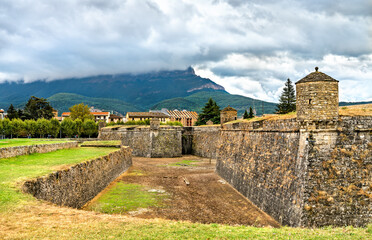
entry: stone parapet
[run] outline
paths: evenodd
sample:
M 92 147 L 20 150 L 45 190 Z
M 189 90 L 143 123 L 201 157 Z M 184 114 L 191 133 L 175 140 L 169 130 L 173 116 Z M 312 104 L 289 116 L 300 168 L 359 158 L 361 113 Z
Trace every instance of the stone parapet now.
M 7 158 L 14 157 L 22 155 L 26 155 L 34 153 L 45 153 L 54 151 L 62 149 L 66 149 L 71 148 L 78 147 L 78 142 L 64 142 L 66 143 L 61 143 L 41 144 L 25 146 L 19 146 L 4 148 L 0 148 L 0 158 Z
M 80 208 L 105 188 L 114 180 L 132 165 L 132 160 L 131 149 L 123 146 L 121 149 L 110 154 L 99 158 L 81 163 L 67 169 L 55 172 L 45 177 L 41 177 L 34 180 L 26 181 L 23 186 L 23 191 L 31 194 L 36 198 L 45 200 L 59 205 Z

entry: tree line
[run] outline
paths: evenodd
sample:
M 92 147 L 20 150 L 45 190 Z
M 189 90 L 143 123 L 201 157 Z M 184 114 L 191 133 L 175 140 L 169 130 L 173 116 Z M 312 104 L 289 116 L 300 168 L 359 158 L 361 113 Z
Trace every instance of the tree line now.
M 49 120 L 42 118 L 36 120 L 32 119 L 24 120 L 17 118 L 11 120 L 7 118 L 0 121 L 0 137 L 2 138 L 7 137 L 11 138 L 16 137 L 51 137 L 55 138 L 60 137 L 71 137 L 76 136 L 80 137 L 82 136 L 89 137 L 97 135 L 98 131 L 98 126 L 93 120 L 89 119 L 83 121 L 79 119 L 72 120 L 71 118 L 66 118 L 60 123 L 57 119 L 53 119 Z

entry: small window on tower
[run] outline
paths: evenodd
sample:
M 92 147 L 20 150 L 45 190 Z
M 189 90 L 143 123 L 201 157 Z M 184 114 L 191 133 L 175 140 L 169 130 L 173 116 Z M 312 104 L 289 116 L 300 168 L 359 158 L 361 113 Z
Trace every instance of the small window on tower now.
M 309 99 L 309 104 L 313 103 L 312 102 L 312 99 Z

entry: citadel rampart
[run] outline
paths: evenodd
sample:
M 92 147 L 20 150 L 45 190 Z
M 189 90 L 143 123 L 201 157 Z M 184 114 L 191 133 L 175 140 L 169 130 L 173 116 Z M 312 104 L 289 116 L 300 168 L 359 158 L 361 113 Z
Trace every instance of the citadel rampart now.
M 297 157 L 299 151 L 300 133 L 298 128 L 287 129 L 286 126 L 292 123 L 290 120 L 288 121 L 275 121 L 261 122 L 261 128 L 257 127 L 257 122 L 226 124 L 221 131 L 216 169 L 217 173 L 241 193 L 248 198 L 261 209 L 276 219 L 282 224 L 297 226 L 300 220 L 302 207 L 301 205 L 303 177 L 302 173 L 306 167 Z M 269 125 L 264 128 L 263 125 Z
M 183 133 L 183 148 L 194 155 L 217 159 L 216 172 L 260 208 L 284 225 L 309 227 L 330 225 L 341 226 L 347 225 L 360 226 L 365 226 L 371 218 L 371 211 L 372 185 L 370 172 L 372 167 L 372 116 L 341 116 L 333 129 L 323 122 L 315 123 L 308 129 L 301 128 L 301 124 L 295 118 L 274 120 L 246 121 L 225 124 L 221 127 L 217 126 L 190 127 L 184 128 Z M 141 151 L 149 153 L 150 129 L 143 128 L 122 133 L 124 145 L 127 140 L 134 144 L 139 144 L 135 148 L 139 155 Z M 168 149 L 177 148 L 179 154 L 179 147 L 174 144 L 180 144 L 178 140 L 170 143 L 164 143 Z
M 308 131 L 297 129 L 295 120 L 267 121 L 262 122 L 262 128 L 252 129 L 249 123 L 233 124 L 226 124 L 221 132 L 216 170 L 219 175 L 225 179 L 235 188 L 263 210 L 284 225 L 297 226 L 324 226 L 329 225 L 342 226 L 346 225 L 365 226 L 371 218 L 371 188 L 372 144 L 371 140 L 372 126 L 372 117 L 340 117 L 337 129 L 320 129 Z
M 87 202 L 92 199 L 110 183 L 122 173 L 126 171 L 132 164 L 132 160 L 131 149 L 122 146 L 121 149 L 110 154 L 99 158 L 81 163 L 67 169 L 56 172 L 45 177 L 37 178 L 37 179 L 25 182 L 23 186 L 23 191 L 31 194 L 36 198 L 45 200 L 59 205 L 80 208 Z
M 296 83 L 297 95 L 297 116 L 276 120 L 270 119 L 224 123 L 220 129 L 214 126 L 184 128 L 182 143 L 178 141 L 162 142 L 171 146 L 163 148 L 170 151 L 178 144 L 183 144 L 183 152 L 216 159 L 216 172 L 235 188 L 259 207 L 284 225 L 309 227 L 330 225 L 339 226 L 349 225 L 364 226 L 372 219 L 371 209 L 372 203 L 372 180 L 371 176 L 372 164 L 372 116 L 339 116 L 338 101 L 338 81 L 319 71 L 317 67 L 314 71 Z M 151 135 L 134 132 L 129 134 L 114 136 L 133 143 L 138 149 L 138 154 L 142 153 L 148 154 L 148 146 L 143 144 L 152 144 Z M 235 110 L 229 107 L 223 110 L 227 110 L 232 114 L 220 113 L 223 121 L 235 120 Z M 99 136 L 110 136 L 110 132 Z
M 34 153 L 45 153 L 54 151 L 62 149 L 66 149 L 71 148 L 78 147 L 78 142 L 74 141 L 76 142 L 55 143 L 45 144 L 41 144 L 26 146 L 19 146 L 3 148 L 0 148 L 0 158 L 7 158 L 14 157 L 22 155 L 28 155 Z

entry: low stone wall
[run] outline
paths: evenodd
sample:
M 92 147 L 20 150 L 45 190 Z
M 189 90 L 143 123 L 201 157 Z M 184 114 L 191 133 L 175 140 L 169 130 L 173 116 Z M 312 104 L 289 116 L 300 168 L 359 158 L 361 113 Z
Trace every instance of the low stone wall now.
M 116 127 L 106 127 L 99 130 L 98 140 L 120 140 L 122 139 L 123 131 L 122 132 L 123 126 L 118 126 Z
M 132 165 L 132 160 L 131 149 L 127 147 L 122 147 L 121 149 L 106 156 L 84 162 L 64 170 L 53 173 L 48 176 L 25 182 L 23 186 L 23 191 L 31 194 L 36 198 L 45 200 L 59 205 L 80 208 L 87 202 L 92 199 L 115 179 Z
M 78 143 L 76 142 L 67 142 L 63 143 L 60 143 L 42 144 L 26 146 L 19 146 L 4 148 L 0 148 L 0 158 L 8 158 L 22 155 L 26 155 L 34 153 L 45 153 L 55 151 L 61 149 L 66 149 L 71 148 L 78 147 Z

